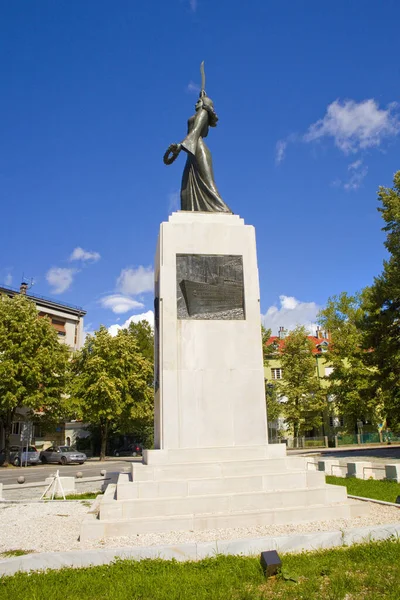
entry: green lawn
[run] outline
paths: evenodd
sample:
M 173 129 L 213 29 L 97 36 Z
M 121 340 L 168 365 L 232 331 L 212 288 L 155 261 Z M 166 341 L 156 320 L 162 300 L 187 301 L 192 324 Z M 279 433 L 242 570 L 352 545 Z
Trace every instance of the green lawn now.
M 17 600 L 123 600 L 255 600 L 268 599 L 291 600 L 398 600 L 400 592 L 400 540 L 392 539 L 387 541 L 301 554 L 282 555 L 282 573 L 276 578 L 265 579 L 258 558 L 226 556 L 219 556 L 198 562 L 180 563 L 175 561 L 145 560 L 139 562 L 129 561 L 118 561 L 112 565 L 74 570 L 70 569 L 31 574 L 20 574 L 0 579 L 0 599 Z
M 102 491 L 98 491 L 96 492 L 89 492 L 78 494 L 70 494 L 66 495 L 66 499 L 69 500 L 79 500 L 94 499 L 98 497 L 96 496 L 102 495 Z
M 330 484 L 346 486 L 348 494 L 363 497 L 387 501 L 390 502 L 395 502 L 397 497 L 400 496 L 400 484 L 395 482 L 383 480 L 373 480 L 371 479 L 363 480 L 355 478 L 343 478 L 332 476 L 326 476 L 326 482 Z M 399 520 L 400 518 L 400 509 L 399 511 Z

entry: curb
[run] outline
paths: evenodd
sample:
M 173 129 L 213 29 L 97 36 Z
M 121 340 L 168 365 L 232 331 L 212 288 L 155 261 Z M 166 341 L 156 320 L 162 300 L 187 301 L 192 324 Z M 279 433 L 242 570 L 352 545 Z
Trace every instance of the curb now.
M 350 498 L 361 501 L 371 502 L 383 505 L 389 506 L 393 506 L 397 508 L 400 508 L 400 504 L 382 500 L 369 498 L 365 497 L 361 497 L 353 495 L 348 494 L 348 498 Z
M 392 537 L 400 537 L 400 523 L 350 529 L 346 531 L 337 530 L 328 532 L 317 532 L 293 535 L 288 535 L 209 542 L 194 542 L 175 545 L 169 545 L 107 549 L 39 553 L 0 560 L 0 575 L 12 575 L 18 572 L 41 571 L 49 569 L 54 570 L 65 568 L 79 568 L 109 564 L 118 559 L 140 560 L 145 559 L 159 559 L 168 560 L 175 559 L 179 561 L 199 560 L 220 554 L 229 555 L 258 555 L 261 551 L 272 550 L 287 553 L 316 550 L 344 546 L 374 540 L 383 540 Z

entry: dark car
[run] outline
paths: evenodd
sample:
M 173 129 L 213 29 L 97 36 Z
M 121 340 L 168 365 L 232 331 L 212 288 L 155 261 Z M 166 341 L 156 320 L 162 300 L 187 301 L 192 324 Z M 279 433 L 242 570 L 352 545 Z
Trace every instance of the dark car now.
M 134 443 L 124 447 L 117 449 L 113 453 L 115 457 L 124 456 L 133 456 L 133 457 L 137 456 L 142 455 L 142 446 L 139 444 Z
M 24 448 L 14 445 L 10 447 L 10 463 L 15 466 L 37 464 L 40 462 L 40 454 L 38 450 L 33 446 L 24 447 Z M 5 450 L 3 449 L 0 453 L 0 464 L 3 464 L 5 460 Z
M 59 463 L 64 465 L 76 462 L 76 463 L 83 464 L 87 460 L 87 456 L 83 453 L 76 450 L 77 449 L 72 447 L 66 446 L 52 446 L 45 450 L 40 453 L 40 460 L 44 463 Z

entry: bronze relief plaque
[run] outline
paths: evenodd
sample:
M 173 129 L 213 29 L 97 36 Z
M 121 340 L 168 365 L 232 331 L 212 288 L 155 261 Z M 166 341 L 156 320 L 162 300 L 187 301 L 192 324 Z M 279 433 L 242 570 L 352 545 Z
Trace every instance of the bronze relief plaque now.
M 228 320 L 245 320 L 243 268 L 243 257 L 239 255 L 216 255 L 178 254 L 176 258 L 177 272 L 177 313 L 178 319 L 186 319 L 209 320 L 215 319 Z

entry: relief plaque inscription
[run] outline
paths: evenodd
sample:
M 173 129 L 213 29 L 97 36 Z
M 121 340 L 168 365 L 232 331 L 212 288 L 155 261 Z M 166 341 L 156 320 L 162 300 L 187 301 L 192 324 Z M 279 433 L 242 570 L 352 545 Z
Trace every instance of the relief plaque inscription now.
M 241 320 L 245 319 L 243 268 L 243 257 L 239 255 L 216 255 L 178 254 L 176 258 L 177 270 L 177 311 L 178 319 L 208 319 Z

